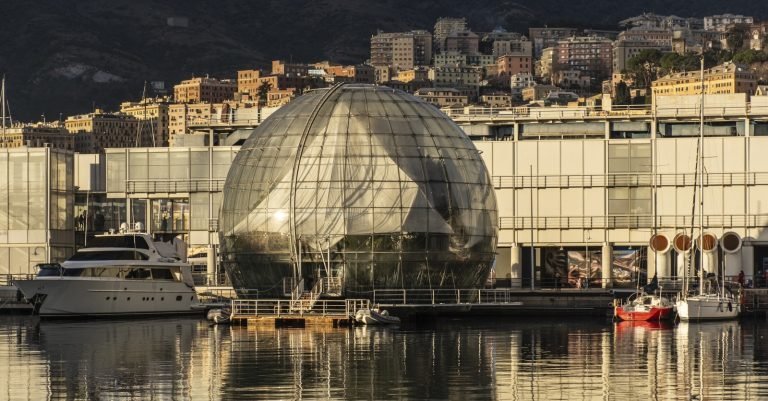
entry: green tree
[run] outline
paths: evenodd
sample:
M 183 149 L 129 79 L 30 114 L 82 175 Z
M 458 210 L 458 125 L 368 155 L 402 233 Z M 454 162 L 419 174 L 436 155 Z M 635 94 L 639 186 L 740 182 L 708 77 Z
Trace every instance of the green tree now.
M 647 49 L 643 50 L 635 56 L 629 59 L 627 63 L 627 71 L 634 81 L 636 86 L 639 87 L 650 88 L 652 82 L 657 79 L 659 74 L 660 64 L 663 54 L 662 52 L 656 49 Z
M 749 28 L 745 25 L 737 25 L 728 30 L 726 34 L 726 43 L 729 49 L 735 52 L 739 50 L 744 48 L 748 43 L 749 33 Z
M 257 94 L 259 102 L 263 105 L 267 103 L 269 91 L 273 88 L 270 82 L 263 82 L 259 87 L 257 91 Z
M 628 85 L 622 80 L 615 85 L 615 98 L 614 102 L 618 105 L 626 105 L 631 104 L 631 94 Z

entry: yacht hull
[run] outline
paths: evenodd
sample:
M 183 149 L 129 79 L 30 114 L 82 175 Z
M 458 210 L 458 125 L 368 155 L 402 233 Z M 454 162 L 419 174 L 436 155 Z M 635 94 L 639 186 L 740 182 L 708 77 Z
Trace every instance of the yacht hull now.
M 22 293 L 27 301 L 33 305 L 35 312 L 41 316 L 117 316 L 174 314 L 189 313 L 201 313 L 201 310 L 193 307 L 199 303 L 194 289 L 181 282 L 169 281 L 108 279 L 76 279 L 56 277 L 30 280 L 18 280 L 13 283 Z
M 693 296 L 676 302 L 677 313 L 681 320 L 686 321 L 713 320 L 728 320 L 737 318 L 740 310 L 740 304 L 733 299 L 714 296 Z

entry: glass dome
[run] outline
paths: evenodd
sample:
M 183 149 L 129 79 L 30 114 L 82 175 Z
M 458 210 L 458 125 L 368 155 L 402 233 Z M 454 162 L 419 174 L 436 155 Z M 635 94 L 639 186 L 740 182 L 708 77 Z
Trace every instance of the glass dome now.
M 273 114 L 251 133 L 234 160 L 225 183 L 220 219 L 221 253 L 227 271 L 237 291 L 258 290 L 260 295 L 283 293 L 285 280 L 298 275 L 307 289 L 325 278 L 333 278 L 348 296 L 376 289 L 425 288 L 476 288 L 483 285 L 494 261 L 498 234 L 496 200 L 485 165 L 473 143 L 456 124 L 434 106 L 403 92 L 380 86 L 343 84 L 328 89 L 316 90 L 299 97 Z

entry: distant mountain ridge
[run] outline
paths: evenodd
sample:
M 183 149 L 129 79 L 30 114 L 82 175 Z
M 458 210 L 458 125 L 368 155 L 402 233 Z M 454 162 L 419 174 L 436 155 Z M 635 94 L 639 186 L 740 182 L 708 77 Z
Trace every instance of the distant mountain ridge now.
M 441 16 L 466 17 L 473 31 L 488 31 L 498 26 L 523 32 L 530 26 L 562 26 L 614 28 L 619 20 L 646 12 L 684 16 L 701 16 L 728 12 L 755 16 L 758 20 L 768 18 L 768 7 L 755 0 L 667 0 L 628 1 L 624 0 L 473 0 L 408 1 L 404 0 L 234 0 L 223 2 L 196 0 L 102 0 L 97 2 L 72 0 L 4 0 L 0 14 L 0 73 L 6 74 L 11 110 L 16 120 L 38 120 L 43 113 L 50 120 L 73 114 L 88 112 L 95 106 L 115 110 L 119 102 L 139 99 L 144 81 L 165 81 L 169 88 L 181 79 L 208 74 L 219 77 L 234 77 L 237 69 L 265 67 L 271 59 L 281 58 L 304 62 L 326 59 L 342 63 L 362 62 L 369 57 L 369 38 L 378 29 L 389 32 L 416 29 L 432 30 L 436 19 Z M 167 25 L 168 17 L 186 17 L 188 27 Z

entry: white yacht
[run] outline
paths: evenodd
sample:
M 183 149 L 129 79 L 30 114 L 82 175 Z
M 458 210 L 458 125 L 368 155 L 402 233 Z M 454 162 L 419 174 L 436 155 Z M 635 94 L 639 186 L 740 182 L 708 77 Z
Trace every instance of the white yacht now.
M 175 314 L 200 312 L 198 299 L 194 289 L 190 266 L 185 261 L 186 245 L 176 238 L 173 242 L 156 241 L 147 233 L 121 233 L 96 236 L 88 240 L 87 246 L 78 250 L 71 258 L 60 264 L 55 263 L 38 265 L 39 270 L 35 279 L 14 281 L 14 285 L 21 291 L 26 300 L 34 306 L 35 312 L 42 316 L 103 316 Z

